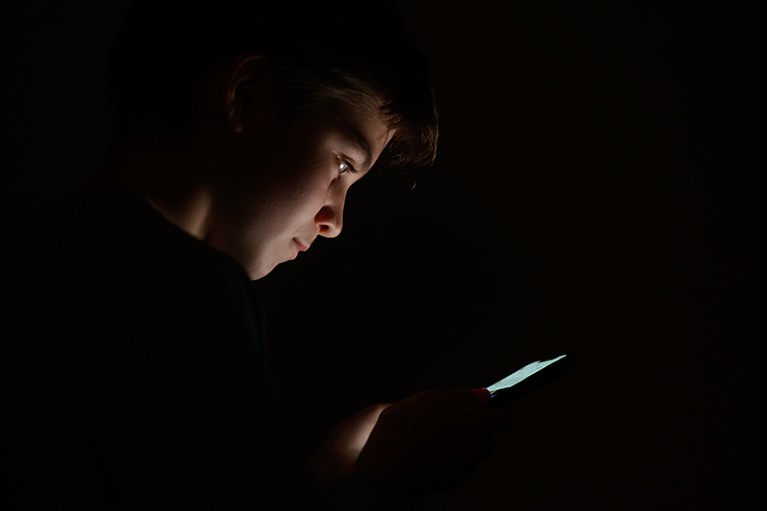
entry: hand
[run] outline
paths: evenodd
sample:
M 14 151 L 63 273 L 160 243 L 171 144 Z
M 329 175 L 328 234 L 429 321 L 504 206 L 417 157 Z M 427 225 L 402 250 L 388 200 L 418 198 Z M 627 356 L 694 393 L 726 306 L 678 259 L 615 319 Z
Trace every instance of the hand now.
M 376 478 L 386 481 L 388 486 L 410 497 L 445 491 L 461 485 L 475 473 L 481 461 L 495 451 L 493 434 L 511 426 L 511 411 L 507 408 L 488 408 L 489 392 L 485 389 L 446 391 L 425 391 L 384 408 L 357 460 L 356 472 L 366 478 Z
M 371 433 L 380 415 L 389 404 L 377 404 L 365 408 L 337 425 L 332 429 L 320 450 L 311 460 L 311 469 L 316 482 L 324 493 L 332 493 L 351 476 L 355 469 L 357 460 Z

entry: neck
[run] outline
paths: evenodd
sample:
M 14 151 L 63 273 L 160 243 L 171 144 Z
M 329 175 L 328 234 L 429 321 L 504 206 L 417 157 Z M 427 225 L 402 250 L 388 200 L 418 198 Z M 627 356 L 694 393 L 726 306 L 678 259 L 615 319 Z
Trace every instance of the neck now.
M 195 158 L 193 145 L 184 140 L 142 136 L 133 136 L 120 143 L 111 154 L 100 173 L 95 176 L 91 184 L 97 191 L 126 191 L 139 193 L 159 212 L 171 222 L 198 239 L 205 239 L 207 220 L 210 204 L 210 197 L 198 173 L 199 159 Z

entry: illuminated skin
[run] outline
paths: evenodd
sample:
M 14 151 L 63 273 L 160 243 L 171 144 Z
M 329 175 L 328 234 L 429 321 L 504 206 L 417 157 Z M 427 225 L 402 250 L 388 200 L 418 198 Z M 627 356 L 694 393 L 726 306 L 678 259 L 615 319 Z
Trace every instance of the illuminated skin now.
M 308 249 L 318 236 L 335 237 L 342 231 L 344 202 L 349 188 L 369 171 L 394 135 L 374 104 L 367 108 L 353 108 L 337 101 L 302 113 L 300 118 L 287 122 L 276 110 L 279 99 L 269 78 L 268 62 L 259 55 L 250 55 L 229 62 L 213 71 L 204 86 L 199 117 L 192 134 L 185 139 L 147 150 L 140 138 L 127 143 L 121 161 L 133 161 L 131 175 L 136 175 L 139 167 L 143 178 L 139 188 L 152 205 L 171 221 L 192 235 L 238 260 L 253 280 L 262 278 L 283 262 L 294 259 L 300 252 Z M 151 153 L 150 161 L 135 162 L 135 153 Z
M 247 118 L 243 129 L 233 137 L 231 142 L 235 149 L 228 153 L 228 157 L 244 155 L 244 175 L 238 175 L 235 187 L 219 182 L 210 189 L 211 204 L 205 229 L 199 234 L 207 243 L 230 254 L 244 265 L 252 279 L 258 279 L 269 273 L 276 265 L 295 258 L 300 251 L 307 250 L 319 235 L 330 238 L 339 236 L 342 229 L 344 204 L 349 188 L 370 170 L 393 134 L 379 114 L 357 110 L 346 114 L 318 113 L 302 122 L 282 125 L 266 134 L 258 129 L 249 129 Z M 260 170 L 250 170 L 248 161 L 259 161 Z M 237 169 L 236 161 L 231 167 Z
M 342 231 L 344 202 L 350 187 L 369 171 L 394 135 L 373 105 L 366 109 L 334 102 L 304 113 L 289 123 L 278 113 L 279 97 L 269 74 L 269 64 L 262 56 L 250 55 L 225 62 L 208 76 L 200 91 L 200 104 L 191 132 L 174 136 L 148 126 L 145 132 L 122 142 L 111 166 L 120 179 L 115 184 L 138 191 L 171 222 L 203 242 L 226 253 L 242 264 L 252 280 L 264 277 L 279 264 L 295 258 L 300 251 L 311 246 L 318 236 L 333 238 Z M 331 494 L 353 475 L 383 481 L 383 491 L 413 496 L 456 485 L 474 471 L 478 463 L 492 451 L 491 435 L 510 426 L 509 410 L 486 408 L 490 392 L 461 389 L 452 391 L 422 392 L 398 402 L 372 405 L 344 420 L 333 429 L 310 463 L 320 487 Z

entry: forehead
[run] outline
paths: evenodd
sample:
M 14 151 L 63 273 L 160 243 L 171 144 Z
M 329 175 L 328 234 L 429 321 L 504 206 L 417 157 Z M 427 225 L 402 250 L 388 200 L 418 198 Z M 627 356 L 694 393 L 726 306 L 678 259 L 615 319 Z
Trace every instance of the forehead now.
M 342 139 L 344 142 L 353 144 L 365 153 L 370 164 L 375 161 L 394 135 L 395 131 L 391 126 L 388 119 L 377 105 L 369 104 L 362 106 L 341 101 L 334 101 L 315 111 L 313 115 L 318 124 L 319 128 L 329 136 Z

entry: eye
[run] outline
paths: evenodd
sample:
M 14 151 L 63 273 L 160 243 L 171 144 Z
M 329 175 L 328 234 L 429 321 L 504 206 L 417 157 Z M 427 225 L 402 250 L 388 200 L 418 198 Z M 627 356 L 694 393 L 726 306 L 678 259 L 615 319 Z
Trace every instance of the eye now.
M 353 174 L 358 172 L 351 164 L 351 163 L 346 160 L 340 157 L 338 161 L 339 163 L 339 174 L 344 175 L 342 174 L 351 173 Z

